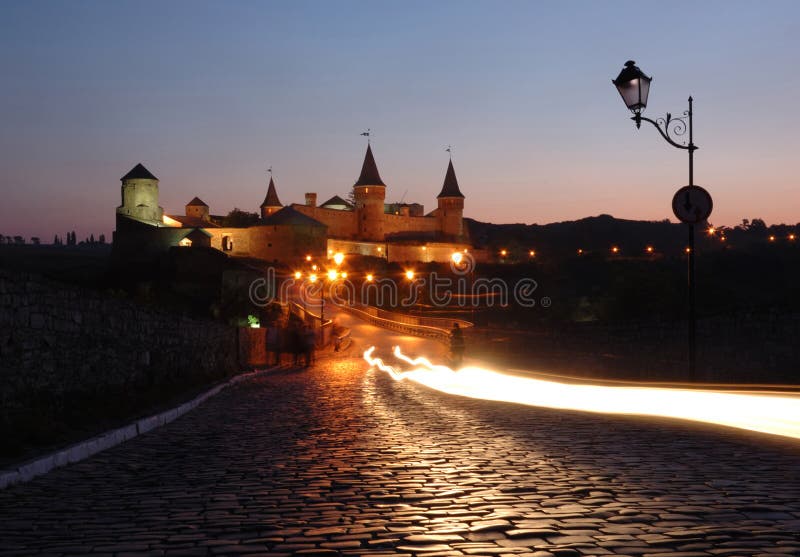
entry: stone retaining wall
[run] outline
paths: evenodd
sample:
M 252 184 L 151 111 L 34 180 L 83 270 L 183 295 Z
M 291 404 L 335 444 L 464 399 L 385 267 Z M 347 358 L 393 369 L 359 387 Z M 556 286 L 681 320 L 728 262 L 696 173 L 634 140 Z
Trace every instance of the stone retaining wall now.
M 62 284 L 31 275 L 0 270 L 0 432 L 7 433 L 47 416 L 50 428 L 62 425 L 62 420 L 79 419 L 82 412 L 88 415 L 92 405 L 105 404 L 126 405 L 144 392 L 152 397 L 208 383 L 236 372 L 239 366 L 236 328 L 215 322 L 184 317 L 93 291 Z

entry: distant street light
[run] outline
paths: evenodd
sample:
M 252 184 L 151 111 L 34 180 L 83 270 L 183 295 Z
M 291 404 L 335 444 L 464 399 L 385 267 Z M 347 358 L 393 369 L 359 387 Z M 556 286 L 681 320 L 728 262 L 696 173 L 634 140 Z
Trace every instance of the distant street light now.
M 617 77 L 612 82 L 620 94 L 627 108 L 633 112 L 632 118 L 639 129 L 642 121 L 650 123 L 657 129 L 662 138 L 674 147 L 688 151 L 689 159 L 689 185 L 679 189 L 673 199 L 673 211 L 677 217 L 689 227 L 688 265 L 689 323 L 688 339 L 689 343 L 689 374 L 691 379 L 696 379 L 696 348 L 695 273 L 694 254 L 695 236 L 694 231 L 695 225 L 705 222 L 710 215 L 713 206 L 711 198 L 706 190 L 694 184 L 693 155 L 697 147 L 693 142 L 693 100 L 691 95 L 688 99 L 688 110 L 684 111 L 682 116 L 674 117 L 668 112 L 665 117 L 654 120 L 642 116 L 642 111 L 646 108 L 652 77 L 647 76 L 636 66 L 634 61 L 628 60 Z M 682 136 L 688 132 L 688 143 L 677 143 L 672 136 Z
M 460 265 L 463 258 L 463 254 L 459 252 L 455 252 L 451 255 L 451 259 L 455 265 Z
M 409 280 L 413 280 L 415 276 L 415 272 L 412 270 L 407 270 L 405 273 L 405 277 Z
M 337 252 L 333 257 L 334 261 L 337 266 L 341 265 L 344 260 L 344 254 L 340 252 Z

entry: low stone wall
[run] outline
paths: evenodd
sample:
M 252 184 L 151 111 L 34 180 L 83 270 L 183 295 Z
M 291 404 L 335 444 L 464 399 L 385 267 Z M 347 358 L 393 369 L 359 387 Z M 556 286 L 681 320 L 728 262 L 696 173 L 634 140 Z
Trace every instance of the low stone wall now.
M 471 332 L 474 351 L 504 359 L 513 358 L 514 363 L 588 376 L 659 380 L 688 379 L 688 324 L 684 321 L 673 322 L 632 322 L 616 325 L 581 323 L 529 331 L 501 330 L 489 331 L 485 329 Z M 778 311 L 760 311 L 718 316 L 697 320 L 697 380 L 713 382 L 772 383 L 800 384 L 800 315 Z
M 148 399 L 180 391 L 225 377 L 239 370 L 237 329 L 216 322 L 183 317 L 91 291 L 46 280 L 40 277 L 0 270 L 0 429 L 4 440 L 37 421 L 39 427 L 68 428 L 74 422 L 88 422 L 98 405 L 113 413 L 129 411 L 146 392 Z

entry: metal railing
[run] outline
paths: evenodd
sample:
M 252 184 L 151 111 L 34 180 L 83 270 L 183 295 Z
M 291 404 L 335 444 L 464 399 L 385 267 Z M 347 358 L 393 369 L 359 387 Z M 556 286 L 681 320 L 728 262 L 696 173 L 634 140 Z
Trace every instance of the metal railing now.
M 474 323 L 462 319 L 437 317 L 429 317 L 393 312 L 372 306 L 361 304 L 352 304 L 352 306 L 374 316 L 411 325 L 415 325 L 438 328 L 448 330 L 457 322 L 462 329 L 473 327 Z
M 405 334 L 427 338 L 449 345 L 450 341 L 450 327 L 454 323 L 459 323 L 459 327 L 473 327 L 472 323 L 468 321 L 439 318 L 425 318 L 390 312 L 369 306 L 354 306 L 340 305 L 339 308 L 356 316 L 368 323 L 382 328 Z M 435 322 L 438 326 L 426 323 Z M 426 325 L 419 322 L 425 321 Z

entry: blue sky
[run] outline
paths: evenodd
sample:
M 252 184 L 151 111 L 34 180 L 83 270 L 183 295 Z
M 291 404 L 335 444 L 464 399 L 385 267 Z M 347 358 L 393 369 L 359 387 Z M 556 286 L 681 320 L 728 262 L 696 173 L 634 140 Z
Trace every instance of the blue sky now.
M 647 116 L 682 113 L 689 93 L 695 97 L 696 182 L 710 190 L 716 202 L 712 223 L 734 225 L 744 218 L 762 217 L 769 222 L 800 222 L 797 100 L 800 96 L 800 2 L 544 2 L 21 2 L 5 1 L 0 24 L 0 97 L 1 233 L 50 236 L 55 232 L 110 233 L 119 199 L 119 178 L 140 160 L 161 179 L 161 201 L 167 212 L 182 213 L 184 204 L 197 194 L 218 214 L 236 207 L 256 211 L 266 191 L 266 167 L 272 166 L 282 202 L 302 202 L 305 191 L 316 191 L 321 199 L 347 192 L 357 177 L 366 144 L 360 132 L 372 128 L 374 153 L 391 200 L 419 201 L 431 210 L 445 175 L 448 143 L 453 145 L 455 168 L 466 199 L 465 215 L 486 221 L 544 223 L 606 213 L 625 218 L 671 219 L 671 193 L 687 182 L 686 153 L 668 146 L 653 129 L 636 130 L 610 81 L 630 58 L 654 77 Z

